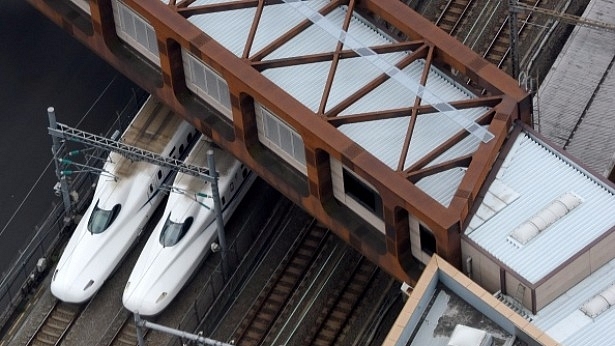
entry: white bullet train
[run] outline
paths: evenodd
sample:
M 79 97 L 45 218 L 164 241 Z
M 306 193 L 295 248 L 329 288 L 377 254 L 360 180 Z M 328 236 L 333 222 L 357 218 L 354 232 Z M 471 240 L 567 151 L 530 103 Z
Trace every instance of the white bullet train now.
M 217 238 L 217 225 L 213 199 L 205 196 L 212 196 L 211 184 L 204 179 L 178 172 L 163 215 L 151 234 L 127 282 L 123 295 L 123 304 L 130 311 L 144 315 L 156 315 L 168 306 L 192 275 L 201 262 L 210 251 L 210 246 Z M 218 188 L 220 195 L 224 224 L 228 220 L 257 176 L 230 154 L 222 150 L 203 136 L 186 158 L 186 164 L 207 168 L 207 152 L 210 148 L 214 150 L 215 166 L 219 175 Z
M 80 303 L 90 299 L 112 273 L 139 235 L 165 194 L 160 188 L 165 179 L 172 179 L 173 170 L 142 161 L 132 161 L 112 151 L 106 161 L 94 192 L 93 199 L 76 228 L 63 252 L 52 277 L 51 293 L 63 302 Z M 197 130 L 151 96 L 145 103 L 121 137 L 120 141 L 160 155 L 179 159 L 183 157 L 189 146 L 196 138 Z

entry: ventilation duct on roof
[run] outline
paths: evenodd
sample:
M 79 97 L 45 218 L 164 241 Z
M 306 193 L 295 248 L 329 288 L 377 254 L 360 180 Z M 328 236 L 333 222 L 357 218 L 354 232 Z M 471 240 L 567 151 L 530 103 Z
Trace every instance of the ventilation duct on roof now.
M 541 232 L 566 215 L 575 208 L 582 203 L 581 198 L 573 193 L 569 192 L 562 195 L 556 199 L 547 206 L 531 217 L 511 232 L 508 238 L 510 240 L 514 243 L 521 246 L 526 244 Z
M 588 316 L 594 318 L 610 308 L 611 306 L 615 305 L 615 285 L 612 285 L 606 289 L 592 298 L 581 306 L 580 310 Z

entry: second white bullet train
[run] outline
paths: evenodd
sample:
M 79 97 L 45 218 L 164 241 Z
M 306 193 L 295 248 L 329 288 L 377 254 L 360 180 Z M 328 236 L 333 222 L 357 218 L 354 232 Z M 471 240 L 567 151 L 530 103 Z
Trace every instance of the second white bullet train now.
M 82 217 L 62 254 L 52 277 L 51 292 L 60 300 L 72 303 L 81 303 L 91 298 L 111 274 L 137 238 L 164 196 L 160 188 L 163 183 L 173 172 L 169 169 L 141 161 L 132 161 L 112 151 L 103 167 L 104 173 L 100 175 L 91 204 Z M 158 101 L 150 97 L 137 114 L 122 136 L 121 142 L 165 156 L 175 158 L 183 158 L 184 152 L 194 140 L 197 133 L 196 129 L 176 115 Z
M 218 238 L 213 199 L 205 196 L 212 196 L 211 184 L 204 179 L 186 174 L 178 173 L 162 217 L 152 232 L 127 282 L 123 295 L 123 304 L 130 311 L 149 316 L 158 314 L 173 300 L 204 258 L 210 251 L 210 244 Z M 224 224 L 228 220 L 254 181 L 256 176 L 238 160 L 209 141 L 206 137 L 202 137 L 192 150 L 186 159 L 186 163 L 201 167 L 207 167 L 207 151 L 213 148 L 216 170 L 219 175 L 218 185 L 221 201 Z

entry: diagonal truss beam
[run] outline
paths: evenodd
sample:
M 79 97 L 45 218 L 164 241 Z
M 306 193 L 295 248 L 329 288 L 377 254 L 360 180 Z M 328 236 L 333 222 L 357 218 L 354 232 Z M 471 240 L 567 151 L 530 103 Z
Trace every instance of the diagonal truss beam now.
M 467 167 L 470 165 L 472 158 L 473 154 L 467 154 L 435 165 L 415 171 L 407 175 L 407 177 L 411 182 L 415 184 L 421 179 L 425 177 L 439 173 L 458 167 Z
M 335 76 L 340 59 L 340 53 L 343 47 L 343 43 L 340 41 L 338 41 L 334 52 L 333 57 L 328 74 L 320 104 L 318 109 L 317 114 L 323 114 L 328 100 Z M 349 27 L 355 3 L 355 0 L 350 0 L 342 26 L 342 30 L 347 31 Z
M 411 112 L 413 108 L 409 107 L 407 108 L 403 108 L 384 111 L 360 113 L 360 114 L 347 115 L 329 118 L 327 119 L 329 123 L 336 127 L 346 124 L 369 121 L 385 119 L 408 116 Z M 467 100 L 455 101 L 449 103 L 459 110 L 471 108 L 484 107 L 493 108 L 502 101 L 502 96 L 490 96 Z M 417 107 L 417 115 L 436 113 L 437 110 L 431 105 L 421 105 Z
M 422 99 L 419 95 L 415 95 L 415 99 L 411 114 L 410 120 L 404 141 L 397 167 L 397 171 L 403 170 L 404 163 L 406 159 L 408 153 L 411 140 L 414 130 L 418 115 L 417 107 L 421 104 Z M 426 85 L 427 80 L 432 63 L 433 59 L 433 54 L 434 50 L 431 46 L 426 57 L 421 77 L 419 83 L 422 85 Z
M 169 5 L 175 6 L 177 8 L 183 8 L 187 7 L 196 1 L 197 0 L 179 0 L 179 2 L 176 1 L 178 0 L 171 0 L 169 3 Z
M 242 54 L 242 59 L 248 59 L 250 51 L 254 42 L 254 40 L 263 11 L 264 7 L 264 1 L 259 1 L 256 10 L 251 27 L 249 31 L 248 36 L 244 50 Z
M 454 135 L 434 149 L 427 154 L 408 168 L 403 171 L 406 177 L 415 171 L 421 169 L 458 143 L 469 135 L 467 131 L 460 130 Z M 485 112 L 482 116 L 477 119 L 477 124 L 482 125 L 488 123 L 492 119 L 495 114 L 494 110 L 490 109 L 489 111 Z
M 268 55 L 277 49 L 290 40 L 298 35 L 313 24 L 310 20 L 307 19 L 302 21 L 294 27 L 289 30 L 263 48 L 258 52 L 253 55 L 250 59 L 252 61 L 257 61 L 261 60 Z M 340 6 L 346 4 L 348 0 L 333 0 L 322 8 L 319 12 L 323 16 L 331 12 Z
M 300 56 L 267 60 L 252 61 L 251 66 L 260 71 L 267 69 L 305 64 L 329 61 L 333 60 L 335 52 L 328 52 L 324 53 L 319 53 Z M 379 54 L 383 54 L 406 51 L 413 51 L 419 49 L 424 45 L 424 41 L 409 41 L 369 47 Z M 340 59 L 346 59 L 359 57 L 359 54 L 352 50 L 342 50 L 338 53 Z
M 183 1 L 178 4 L 177 12 L 186 18 L 194 15 L 237 10 L 258 7 L 263 7 L 267 5 L 271 5 L 283 3 L 283 0 L 249 0 L 231 1 L 222 3 L 203 5 L 189 7 L 190 4 L 194 2 L 194 0 L 190 0 L 188 1 Z
M 483 142 L 487 143 L 492 140 L 495 136 L 490 132 L 469 118 L 464 116 L 448 103 L 431 90 L 421 85 L 397 68 L 389 63 L 376 53 L 346 31 L 340 29 L 319 12 L 311 8 L 301 1 L 297 0 L 282 0 L 291 6 L 328 34 L 353 49 L 363 58 L 384 72 L 399 83 L 409 91 L 419 96 L 428 95 L 438 102 L 432 105 L 450 119 Z
M 379 76 L 333 107 L 324 114 L 329 118 L 334 117 L 355 102 L 391 78 L 386 74 L 384 73 Z M 406 67 L 416 60 L 425 57 L 427 54 L 426 49 L 427 51 L 428 45 L 422 44 L 410 54 L 395 65 L 398 68 L 402 69 Z

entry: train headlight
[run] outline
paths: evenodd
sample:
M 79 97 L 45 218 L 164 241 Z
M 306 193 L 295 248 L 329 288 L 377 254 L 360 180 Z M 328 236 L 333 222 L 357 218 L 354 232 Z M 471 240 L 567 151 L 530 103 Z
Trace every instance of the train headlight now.
M 94 281 L 92 280 L 90 280 L 85 286 L 83 289 L 84 291 L 86 290 L 93 285 Z
M 162 292 L 155 302 L 156 304 L 163 300 L 165 300 L 163 299 L 167 296 L 167 292 Z
M 128 281 L 125 286 L 124 291 L 125 292 L 128 290 L 131 283 L 132 282 Z

